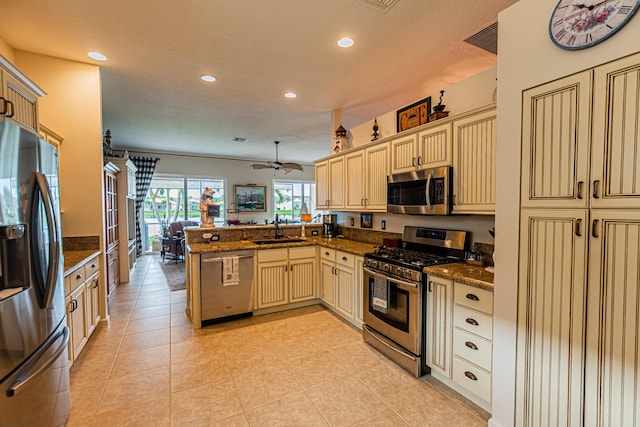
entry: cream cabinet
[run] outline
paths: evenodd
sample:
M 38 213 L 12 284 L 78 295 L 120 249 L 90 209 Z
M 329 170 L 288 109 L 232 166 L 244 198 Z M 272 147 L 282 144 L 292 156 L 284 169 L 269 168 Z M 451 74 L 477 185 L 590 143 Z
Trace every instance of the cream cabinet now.
M 362 290 L 362 284 L 356 285 L 356 277 L 360 276 L 355 271 L 356 265 L 362 266 L 363 259 L 352 254 L 328 248 L 320 247 L 322 292 L 321 297 L 322 302 L 342 317 L 351 323 L 361 328 L 363 322 L 357 318 L 362 317 L 362 313 L 358 313 L 358 305 L 362 305 L 362 296 L 355 293 Z
M 391 173 L 397 173 L 408 172 L 428 168 L 444 166 L 450 166 L 452 163 L 452 142 L 451 137 L 452 125 L 450 121 L 439 125 L 430 125 L 423 127 L 422 131 L 417 132 L 391 140 L 392 160 Z
M 317 162 L 315 166 L 316 178 L 316 208 L 321 209 L 344 209 L 345 205 L 344 191 L 345 181 L 345 166 L 344 155 L 340 155 L 323 161 Z
M 426 337 L 426 360 L 427 364 L 432 370 L 437 372 L 446 378 L 451 378 L 452 332 L 453 288 L 453 281 L 435 276 L 428 276 L 425 329 Z
M 453 334 L 453 347 L 452 379 L 459 385 L 475 395 L 490 406 L 491 400 L 492 378 L 493 306 L 493 292 L 454 281 Z
M 475 111 L 462 118 L 453 121 L 453 184 L 454 202 L 452 213 L 467 214 L 495 214 L 496 180 L 496 169 L 495 165 L 497 136 L 496 117 L 496 108 L 493 104 L 489 106 Z
M 389 142 L 375 145 L 345 154 L 346 182 L 345 209 L 369 212 L 386 212 L 386 182 L 387 176 L 390 172 L 390 148 Z
M 55 132 L 44 125 L 40 123 L 39 128 L 39 137 L 47 142 L 53 146 L 58 150 L 58 156 L 60 156 L 60 151 L 62 143 L 64 138 Z
M 640 358 L 640 345 L 637 339 L 640 323 L 639 267 L 640 226 L 638 173 L 638 140 L 636 131 L 640 109 L 636 100 L 640 98 L 640 55 L 634 55 L 524 92 L 523 106 L 521 242 L 518 290 L 518 313 L 516 426 L 548 425 L 603 426 L 633 425 L 640 410 L 637 395 L 640 371 L 634 368 Z
M 361 328 L 363 323 L 363 315 L 364 305 L 363 297 L 364 293 L 363 284 L 363 274 L 364 258 L 361 256 L 355 256 L 354 284 L 355 296 L 354 300 L 355 308 L 354 307 L 355 314 L 354 318 L 358 327 Z
M 283 248 L 267 250 L 261 250 L 257 252 L 257 276 L 256 309 L 262 309 L 292 303 L 305 301 L 317 298 L 317 275 L 316 250 L 315 246 L 294 248 Z
M 65 297 L 67 309 L 67 325 L 70 331 L 69 354 L 69 360 L 73 362 L 77 358 L 100 321 L 99 306 L 100 298 L 99 275 L 99 257 L 96 255 L 77 267 L 64 277 Z
M 47 94 L 25 76 L 12 64 L 0 55 L 0 78 L 1 82 L 0 95 L 0 117 L 6 120 L 14 123 L 35 134 L 39 134 L 38 102 L 38 98 Z
M 107 159 L 112 163 L 122 172 L 115 174 L 117 194 L 116 214 L 118 227 L 117 229 L 119 246 L 118 249 L 118 264 L 120 281 L 125 283 L 130 281 L 130 271 L 135 266 L 136 258 L 136 241 L 135 218 L 136 190 L 136 180 L 135 175 L 137 168 L 131 160 L 127 157 L 122 158 L 110 157 Z

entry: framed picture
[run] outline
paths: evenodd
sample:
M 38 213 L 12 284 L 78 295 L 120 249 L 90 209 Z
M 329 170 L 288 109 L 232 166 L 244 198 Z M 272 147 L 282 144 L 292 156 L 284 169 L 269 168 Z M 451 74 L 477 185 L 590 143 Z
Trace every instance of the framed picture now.
M 360 218 L 360 227 L 363 228 L 372 228 L 372 218 L 373 214 L 371 213 L 361 213 Z
M 428 117 L 431 111 L 431 97 L 428 97 L 422 100 L 398 110 L 397 111 L 397 132 L 399 132 L 425 124 L 428 122 Z
M 234 198 L 237 212 L 255 212 L 266 211 L 266 186 L 252 185 L 246 184 L 248 185 L 234 185 Z

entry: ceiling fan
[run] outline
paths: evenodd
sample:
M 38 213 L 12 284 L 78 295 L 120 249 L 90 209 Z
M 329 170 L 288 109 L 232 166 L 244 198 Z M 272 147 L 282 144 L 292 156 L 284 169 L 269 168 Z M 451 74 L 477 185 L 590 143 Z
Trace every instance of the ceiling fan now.
M 280 170 L 281 169 L 287 174 L 293 170 L 297 170 L 302 171 L 304 170 L 300 164 L 291 162 L 280 162 L 278 159 L 278 147 L 279 141 L 274 141 L 276 148 L 276 160 L 272 162 L 267 160 L 266 164 L 253 164 L 252 167 L 255 170 L 272 168 L 276 170 Z

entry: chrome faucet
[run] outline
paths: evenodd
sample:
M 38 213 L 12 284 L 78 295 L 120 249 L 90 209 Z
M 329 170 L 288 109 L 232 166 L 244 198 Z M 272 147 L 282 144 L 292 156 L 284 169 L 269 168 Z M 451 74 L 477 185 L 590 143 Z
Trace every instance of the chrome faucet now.
M 275 229 L 275 239 L 279 239 L 283 237 L 283 234 L 279 232 L 279 221 L 278 214 L 276 214 L 275 217 L 274 225 Z

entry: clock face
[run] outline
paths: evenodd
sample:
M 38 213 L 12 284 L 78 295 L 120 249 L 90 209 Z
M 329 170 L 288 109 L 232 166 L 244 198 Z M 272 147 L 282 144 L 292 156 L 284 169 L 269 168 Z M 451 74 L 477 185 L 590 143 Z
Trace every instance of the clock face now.
M 640 4 L 640 0 L 560 0 L 550 19 L 549 31 L 552 41 L 559 47 L 572 50 L 585 48 L 593 45 L 609 37 L 622 27 L 634 14 Z

